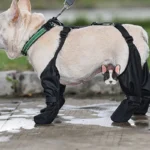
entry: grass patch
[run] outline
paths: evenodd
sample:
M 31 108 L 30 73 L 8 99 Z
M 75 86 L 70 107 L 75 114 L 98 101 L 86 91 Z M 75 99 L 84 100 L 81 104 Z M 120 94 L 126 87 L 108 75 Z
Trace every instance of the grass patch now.
M 17 59 L 13 60 L 8 59 L 8 58 L 5 52 L 4 51 L 0 51 L 0 71 L 5 70 L 5 71 L 8 70 L 16 70 L 21 71 L 28 70 L 32 70 L 32 68 L 30 64 L 29 65 L 28 61 L 26 57 L 21 57 Z

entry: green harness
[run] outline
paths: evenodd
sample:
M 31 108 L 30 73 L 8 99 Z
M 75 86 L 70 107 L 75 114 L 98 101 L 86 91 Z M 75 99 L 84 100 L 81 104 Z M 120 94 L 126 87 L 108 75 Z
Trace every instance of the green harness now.
M 50 20 L 45 24 L 31 37 L 26 43 L 23 48 L 21 52 L 24 56 L 27 56 L 27 53 L 31 46 L 43 35 L 55 26 L 53 22 Z

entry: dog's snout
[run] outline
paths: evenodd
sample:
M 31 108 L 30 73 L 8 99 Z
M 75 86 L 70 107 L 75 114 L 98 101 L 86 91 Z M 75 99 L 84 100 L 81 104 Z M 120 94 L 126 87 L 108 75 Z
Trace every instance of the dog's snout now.
M 112 81 L 108 81 L 110 82 L 111 85 L 112 83 Z

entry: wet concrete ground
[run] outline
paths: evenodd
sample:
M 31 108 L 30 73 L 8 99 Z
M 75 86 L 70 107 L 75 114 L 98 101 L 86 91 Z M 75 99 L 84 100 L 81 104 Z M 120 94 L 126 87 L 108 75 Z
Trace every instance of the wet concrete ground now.
M 120 102 L 114 101 L 110 101 L 109 98 L 104 98 L 100 100 L 100 98 L 92 99 L 77 99 L 67 98 L 65 106 L 61 109 L 59 115 L 56 119 L 52 125 L 36 127 L 33 121 L 33 117 L 39 113 L 40 109 L 44 107 L 44 99 L 40 98 L 32 99 L 23 99 L 13 99 L 9 100 L 3 99 L 0 100 L 0 150 L 128 150 L 126 149 L 132 150 L 136 149 L 149 150 L 150 148 L 150 112 L 145 116 L 133 116 L 129 123 L 123 124 L 115 124 L 110 120 L 110 116 L 117 107 Z

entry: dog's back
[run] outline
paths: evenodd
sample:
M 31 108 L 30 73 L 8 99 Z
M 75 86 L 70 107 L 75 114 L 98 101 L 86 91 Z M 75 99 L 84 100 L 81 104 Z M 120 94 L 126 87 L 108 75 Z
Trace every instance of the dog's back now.
M 122 73 L 125 69 L 128 61 L 128 57 L 129 53 L 128 46 L 126 42 L 119 31 L 115 28 L 112 26 L 91 26 L 89 27 L 82 28 L 80 29 L 76 29 L 72 30 L 67 39 L 65 43 L 63 48 L 58 57 L 57 66 L 60 71 L 61 79 L 61 81 L 66 83 L 83 81 L 89 78 L 94 72 L 98 70 L 105 61 L 108 60 L 113 64 L 115 65 L 119 64 L 121 67 L 120 73 Z M 148 42 L 148 38 L 146 32 L 141 27 L 132 25 L 124 25 L 124 26 L 128 31 L 134 39 L 134 43 L 137 47 L 140 53 L 142 61 L 142 66 L 148 57 L 148 54 L 149 50 L 147 42 Z

